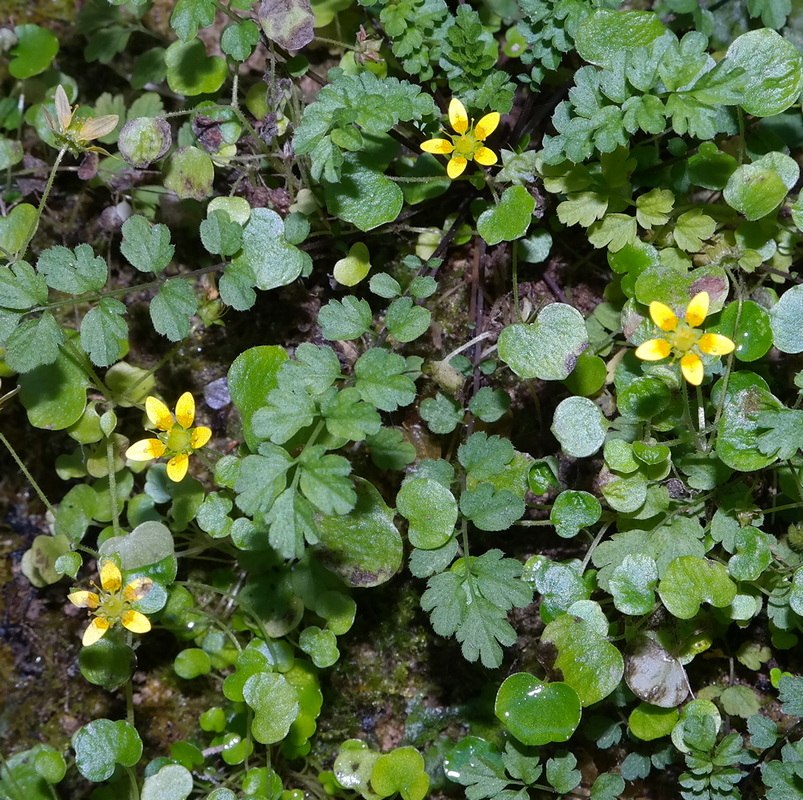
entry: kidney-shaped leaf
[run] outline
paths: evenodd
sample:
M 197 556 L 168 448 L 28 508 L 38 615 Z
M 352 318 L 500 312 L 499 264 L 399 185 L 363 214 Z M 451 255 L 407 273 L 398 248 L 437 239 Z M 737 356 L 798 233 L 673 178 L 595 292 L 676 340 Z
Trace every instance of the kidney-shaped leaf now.
M 114 721 L 106 719 L 96 719 L 79 729 L 73 737 L 72 742 L 76 755 L 76 765 L 81 774 L 90 781 L 101 782 L 111 777 L 117 763 L 127 767 L 135 766 L 142 754 L 142 743 L 135 727 L 122 720 Z
M 725 566 L 716 562 L 694 556 L 681 556 L 670 563 L 665 574 L 658 587 L 659 596 L 669 612 L 680 619 L 690 619 L 697 614 L 703 601 L 720 608 L 730 605 L 736 594 L 736 585 L 729 577 Z

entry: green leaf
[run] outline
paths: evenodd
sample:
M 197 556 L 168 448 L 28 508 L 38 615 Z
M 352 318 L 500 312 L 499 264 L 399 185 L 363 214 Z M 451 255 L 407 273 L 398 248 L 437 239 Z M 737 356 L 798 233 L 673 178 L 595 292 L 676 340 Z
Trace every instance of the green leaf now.
M 299 646 L 301 650 L 309 655 L 317 668 L 325 668 L 333 665 L 339 658 L 340 654 L 336 644 L 337 640 L 335 634 L 330 630 L 323 630 L 316 626 L 309 626 L 302 631 L 299 636 Z
M 4 137 L 0 137 L 0 169 L 8 169 L 23 160 L 23 150 L 21 142 L 8 139 Z
M 390 333 L 397 341 L 406 343 L 415 340 L 428 330 L 431 320 L 431 313 L 425 307 L 414 305 L 411 297 L 402 297 L 393 301 L 388 309 L 386 317 L 386 324 Z
M 429 786 L 429 777 L 424 768 L 424 759 L 413 747 L 400 747 L 382 755 L 376 760 L 371 776 L 371 787 L 373 791 L 378 793 L 380 797 L 388 797 L 398 792 L 403 800 L 423 800 L 427 793 Z
M 591 400 L 581 397 L 571 397 L 562 401 L 556 408 L 551 429 L 566 454 L 580 458 L 592 455 L 602 446 L 608 425 L 607 421 L 597 405 Z
M 655 595 L 654 591 L 658 582 L 658 572 L 654 559 L 644 554 L 627 555 L 614 570 L 610 579 L 610 590 L 616 609 L 625 614 L 636 616 L 644 615 L 651 611 L 655 603 Z
M 546 764 L 546 777 L 548 781 L 555 789 L 558 793 L 563 794 L 570 792 L 578 786 L 581 780 L 581 774 L 579 770 L 575 769 L 577 762 L 576 757 L 570 753 L 563 754 L 549 759 Z
M 366 245 L 362 242 L 356 242 L 349 250 L 347 255 L 336 262 L 333 269 L 333 277 L 339 283 L 345 286 L 353 286 L 361 282 L 367 275 L 371 269 L 370 254 Z
M 346 516 L 330 517 L 319 515 L 314 519 L 321 539 L 316 549 L 319 560 L 350 586 L 365 587 L 377 586 L 389 580 L 401 567 L 403 555 L 402 539 L 393 522 L 393 514 L 376 488 L 366 481 L 358 478 L 355 482 L 356 504 Z
M 106 367 L 116 362 L 123 354 L 123 346 L 128 334 L 128 325 L 122 317 L 127 310 L 124 304 L 110 297 L 103 297 L 97 307 L 90 310 L 84 318 L 81 324 L 80 336 L 81 346 L 95 366 Z
M 724 712 L 730 716 L 738 716 L 746 719 L 757 713 L 760 708 L 760 702 L 754 690 L 747 686 L 741 685 L 725 687 L 719 699 Z
M 433 629 L 441 636 L 456 635 L 465 658 L 473 662 L 479 658 L 484 666 L 493 668 L 501 663 L 502 653 L 500 644 L 510 646 L 517 636 L 505 617 L 511 607 L 524 607 L 532 601 L 532 590 L 519 579 L 521 564 L 513 559 L 502 558 L 502 551 L 491 550 L 479 557 L 471 557 L 468 563 L 463 557 L 454 563 L 449 571 L 431 577 L 421 600 L 422 609 L 431 613 Z M 467 580 L 469 569 L 474 581 Z
M 727 204 L 750 220 L 757 220 L 767 216 L 777 209 L 786 197 L 788 189 L 779 171 L 771 166 L 765 166 L 762 159 L 754 163 L 741 165 L 732 173 L 724 189 L 723 196 Z
M 348 387 L 339 391 L 332 386 L 320 400 L 320 412 L 326 423 L 327 430 L 333 437 L 348 439 L 354 441 L 362 441 L 368 435 L 377 433 L 381 426 L 381 420 L 379 414 L 373 406 L 361 400 L 359 391 L 353 387 Z
M 343 298 L 342 302 L 337 300 L 330 300 L 319 312 L 318 321 L 321 326 L 323 337 L 331 341 L 357 339 L 370 329 L 373 317 L 369 304 L 364 300 L 349 295 Z
M 525 379 L 536 377 L 543 380 L 564 380 L 572 372 L 580 355 L 588 345 L 588 334 L 582 315 L 573 307 L 560 303 L 553 303 L 546 306 L 532 324 L 516 324 L 506 327 L 499 336 L 499 355 L 518 377 Z
M 642 701 L 631 713 L 628 720 L 628 727 L 634 736 L 644 741 L 651 741 L 669 735 L 679 719 L 679 714 L 676 708 L 662 708 Z
M 178 0 L 170 19 L 170 25 L 181 40 L 187 42 L 195 37 L 199 28 L 208 27 L 214 23 L 215 9 L 213 0 Z
M 324 194 L 328 212 L 345 221 L 354 224 L 360 231 L 368 231 L 395 220 L 401 210 L 403 202 L 403 193 L 398 185 L 367 164 L 368 159 L 348 153 L 344 159 L 341 177 L 337 183 L 324 180 Z
M 416 459 L 416 453 L 415 446 L 405 438 L 401 431 L 393 428 L 383 428 L 376 434 L 366 437 L 365 443 L 370 453 L 373 463 L 382 470 L 402 470 Z
M 803 717 L 803 678 L 795 676 L 784 676 L 780 678 L 778 685 L 779 693 L 779 698 L 782 704 L 781 709 L 783 713 L 792 716 Z
M 803 56 L 791 42 L 772 30 L 765 28 L 742 34 L 731 43 L 725 55 L 725 61 L 730 71 L 743 70 L 741 77 L 743 96 L 739 104 L 751 115 L 761 117 L 766 117 L 782 113 L 797 101 L 803 89 Z
M 477 230 L 488 245 L 495 245 L 503 241 L 512 241 L 524 236 L 532 220 L 532 215 L 535 208 L 535 198 L 522 186 L 511 186 L 505 190 L 497 205 L 483 212 L 477 220 Z
M 174 670 L 178 676 L 186 680 L 190 680 L 196 677 L 207 674 L 211 671 L 211 661 L 207 652 L 199 648 L 189 648 L 181 651 L 176 657 L 173 664 Z
M 452 493 L 440 483 L 432 479 L 418 478 L 406 482 L 399 491 L 396 499 L 398 512 L 408 520 L 408 537 L 413 547 L 429 550 L 442 547 L 454 534 L 458 513 L 458 505 Z
M 462 445 L 458 449 L 458 460 L 472 479 L 479 481 L 490 479 L 502 473 L 507 465 L 514 457 L 515 451 L 509 440 L 496 436 L 489 437 L 485 432 L 475 433 Z
M 175 278 L 165 282 L 150 303 L 149 311 L 155 330 L 165 336 L 171 341 L 176 342 L 188 336 L 190 331 L 190 317 L 198 310 L 198 301 L 187 279 Z
M 777 725 L 771 720 L 760 714 L 755 714 L 747 720 L 747 728 L 751 735 L 750 742 L 750 746 L 755 749 L 762 750 L 768 749 L 776 743 L 779 737 Z
M 183 765 L 174 763 L 163 766 L 154 774 L 148 775 L 145 779 L 141 794 L 141 800 L 185 800 L 193 792 L 193 780 L 192 773 Z
M 9 368 L 20 373 L 27 373 L 37 368 L 52 364 L 59 357 L 60 347 L 64 341 L 64 334 L 52 314 L 46 310 L 39 318 L 25 320 L 15 328 L 6 341 L 6 351 L 4 359 Z
M 708 331 L 720 333 L 729 337 L 736 344 L 735 357 L 741 362 L 752 362 L 764 356 L 773 344 L 770 315 L 764 308 L 753 301 L 747 300 L 740 303 L 736 302 L 728 304 L 723 311 L 718 324 L 707 329 Z
M 577 535 L 581 529 L 594 524 L 601 518 L 602 510 L 599 501 L 592 495 L 584 491 L 568 490 L 558 495 L 554 502 L 550 515 L 550 520 L 555 527 L 557 534 L 563 538 L 571 538 Z
M 517 673 L 507 677 L 498 690 L 495 702 L 495 714 L 509 732 L 519 741 L 526 745 L 539 746 L 555 742 L 565 742 L 570 738 L 580 723 L 581 707 L 578 695 L 569 684 L 562 682 L 545 683 L 529 673 Z
M 768 430 L 758 436 L 757 441 L 758 448 L 762 454 L 783 459 L 792 458 L 803 445 L 803 410 L 782 408 L 775 410 L 761 412 L 756 419 L 759 428 Z
M 88 244 L 81 244 L 72 251 L 66 247 L 58 246 L 49 248 L 42 253 L 37 262 L 37 271 L 44 276 L 47 284 L 56 290 L 73 294 L 81 294 L 92 291 L 97 292 L 105 285 L 108 275 L 108 269 L 106 263 L 102 258 L 94 256 L 92 249 Z
M 393 277 L 386 273 L 377 273 L 371 277 L 369 284 L 370 290 L 375 294 L 386 299 L 392 299 L 401 295 L 402 291 L 400 284 Z
M 219 56 L 207 56 L 205 44 L 199 39 L 193 38 L 187 41 L 175 41 L 167 49 L 164 56 L 167 83 L 172 91 L 187 96 L 215 93 L 222 86 L 228 75 L 228 70 L 225 59 Z
M 502 755 L 495 744 L 475 736 L 467 736 L 459 741 L 444 758 L 443 766 L 447 779 L 466 787 L 466 797 L 470 800 L 497 796 L 511 781 L 506 775 Z
M 222 209 L 217 209 L 209 212 L 207 218 L 200 223 L 200 238 L 205 249 L 210 253 L 228 256 L 235 254 L 241 249 L 243 241 L 243 227 L 237 222 L 232 220 L 228 212 Z
M 462 422 L 464 415 L 464 409 L 457 404 L 454 400 L 438 392 L 435 398 L 425 398 L 420 405 L 420 416 L 426 421 L 429 428 L 433 433 L 440 434 L 450 433 Z
M 284 362 L 279 369 L 278 378 L 279 385 L 282 390 L 293 392 L 300 392 L 305 391 L 314 396 L 322 394 L 340 377 L 341 368 L 339 360 L 330 346 L 317 346 L 307 342 L 303 342 L 296 348 L 295 359 Z
M 351 464 L 344 457 L 332 454 L 323 455 L 326 449 L 322 446 L 306 447 L 297 460 L 302 469 L 299 483 L 302 493 L 324 514 L 347 514 L 356 504 L 356 494 L 352 483 L 347 477 L 351 472 Z
M 764 468 L 775 460 L 775 456 L 764 455 L 758 448 L 759 428 L 756 411 L 760 409 L 770 410 L 780 408 L 780 402 L 769 392 L 766 382 L 753 372 L 732 372 L 725 387 L 723 380 L 716 383 L 712 391 L 712 398 L 715 403 L 722 403 L 723 412 L 717 427 L 717 439 L 716 452 L 718 457 L 727 466 L 738 471 L 749 472 Z
M 670 190 L 662 189 L 654 189 L 636 198 L 636 215 L 638 224 L 647 229 L 664 225 L 668 220 L 674 204 L 674 195 Z
M 251 20 L 242 20 L 224 28 L 220 40 L 221 50 L 236 61 L 241 62 L 248 61 L 259 41 L 259 27 Z
M 4 217 L 0 217 L 0 250 L 10 255 L 16 254 L 25 243 L 38 219 L 37 209 L 29 203 L 21 203 L 16 206 Z
M 15 25 L 16 44 L 10 50 L 11 59 L 8 63 L 8 70 L 13 77 L 19 80 L 23 80 L 38 75 L 47 70 L 59 50 L 59 41 L 55 34 L 46 28 L 33 24 Z
M 593 223 L 588 229 L 588 240 L 596 248 L 608 247 L 610 251 L 615 253 L 630 244 L 634 244 L 638 240 L 636 219 L 626 214 L 612 213 L 606 215 L 603 219 Z
M 26 261 L 17 261 L 0 270 L 0 302 L 5 309 L 27 310 L 37 305 L 46 303 L 48 299 L 48 289 L 45 280 L 41 275 L 37 275 L 33 268 Z
M 253 452 L 257 449 L 260 439 L 254 431 L 252 422 L 254 414 L 263 407 L 270 392 L 278 387 L 278 374 L 281 367 L 288 359 L 286 351 L 281 346 L 258 346 L 244 351 L 234 360 L 228 372 L 227 381 L 232 401 L 240 413 L 243 425 L 243 434 L 247 445 Z
M 401 356 L 380 348 L 371 348 L 361 355 L 354 367 L 355 387 L 363 400 L 381 410 L 390 412 L 414 402 L 416 394 L 415 384 L 407 374 L 406 360 Z
M 576 691 L 582 705 L 587 706 L 599 701 L 615 690 L 623 677 L 624 665 L 622 656 L 618 649 L 610 643 L 587 621 L 571 614 L 563 614 L 547 624 L 541 636 L 542 643 L 546 645 L 545 656 L 547 668 L 560 670 L 566 683 Z
M 275 389 L 269 392 L 266 403 L 256 410 L 252 417 L 252 427 L 254 435 L 262 439 L 268 439 L 276 444 L 284 444 L 303 428 L 312 424 L 317 409 L 312 399 L 303 389 L 299 392 Z
M 525 507 L 524 500 L 506 489 L 497 490 L 490 482 L 482 482 L 475 489 L 463 491 L 460 498 L 460 510 L 466 518 L 472 521 L 478 529 L 488 531 L 499 531 L 506 530 L 524 515 Z
M 620 775 L 615 773 L 603 773 L 597 777 L 591 788 L 590 796 L 591 800 L 616 800 L 621 796 L 625 789 L 626 785 L 624 778 Z
M 287 241 L 284 235 L 284 223 L 276 211 L 263 208 L 254 208 L 244 230 L 242 252 L 232 262 L 233 266 L 247 268 L 253 272 L 255 285 L 262 290 L 268 290 L 289 284 L 301 275 L 310 262 L 309 256 Z
M 710 238 L 716 230 L 716 221 L 709 216 L 703 213 L 702 209 L 693 209 L 678 216 L 673 232 L 675 242 L 680 248 L 688 252 L 698 252 L 702 246 L 702 241 Z
M 78 730 L 72 738 L 72 744 L 76 754 L 75 761 L 77 769 L 86 779 L 96 782 L 108 780 L 114 772 L 117 763 L 129 768 L 137 764 L 142 754 L 142 743 L 136 729 L 128 723 L 121 720 L 114 722 L 107 719 L 95 719 Z
M 212 161 L 208 154 L 193 146 L 181 147 L 171 155 L 164 166 L 164 186 L 177 194 L 180 199 L 194 199 L 200 201 L 205 200 L 211 192 L 214 175 L 214 169 Z
M 246 680 L 243 689 L 243 696 L 247 704 L 255 712 L 251 728 L 254 738 L 262 744 L 273 744 L 285 738 L 299 714 L 299 693 L 284 675 L 277 673 L 257 672 Z
M 659 584 L 658 589 L 659 596 L 669 612 L 680 619 L 692 619 L 698 612 L 703 601 L 720 608 L 730 605 L 736 594 L 736 587 L 727 574 L 727 570 L 722 564 L 693 556 L 683 556 L 671 562 Z
M 481 388 L 469 402 L 469 411 L 483 422 L 489 423 L 498 421 L 508 410 L 510 406 L 510 396 L 503 389 L 493 389 L 487 386 Z
M 639 11 L 614 11 L 607 9 L 597 9 L 580 24 L 575 36 L 575 46 L 581 57 L 587 62 L 608 68 L 612 67 L 615 54 L 626 49 L 646 46 L 662 36 L 666 30 L 658 17 L 653 12 Z
M 292 458 L 283 448 L 263 442 L 259 447 L 259 455 L 248 455 L 239 463 L 239 471 L 233 488 L 237 494 L 236 504 L 245 513 L 252 516 L 257 513 L 266 513 L 276 499 L 286 487 L 286 473 L 293 464 Z
M 770 323 L 773 336 L 773 345 L 783 352 L 793 354 L 803 352 L 803 329 L 800 324 L 800 320 L 803 316 L 803 286 L 795 285 L 787 290 L 770 310 Z

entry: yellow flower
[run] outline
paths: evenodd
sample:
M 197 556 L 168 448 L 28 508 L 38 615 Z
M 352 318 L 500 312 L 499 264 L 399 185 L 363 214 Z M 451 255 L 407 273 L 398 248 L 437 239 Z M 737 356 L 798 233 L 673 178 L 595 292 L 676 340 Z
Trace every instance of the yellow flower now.
M 135 633 L 147 633 L 152 627 L 146 616 L 130 607 L 132 603 L 143 598 L 151 590 L 152 580 L 146 577 L 137 578 L 124 587 L 122 585 L 122 575 L 120 569 L 114 561 L 104 560 L 100 567 L 100 578 L 101 586 L 97 592 L 83 590 L 70 593 L 68 598 L 72 604 L 79 608 L 88 608 L 94 618 L 83 634 L 82 642 L 85 647 L 96 643 L 118 621 L 127 629 Z
M 157 434 L 158 438 L 144 439 L 136 442 L 129 447 L 125 454 L 126 458 L 135 461 L 148 461 L 167 455 L 171 456 L 167 466 L 167 475 L 173 482 L 180 482 L 187 473 L 190 454 L 206 445 L 212 433 L 208 427 L 200 426 L 195 428 L 191 427 L 195 417 L 195 403 L 191 392 L 186 392 L 179 398 L 176 408 L 175 417 L 169 410 L 166 405 L 153 396 L 146 397 L 146 412 L 149 419 L 161 433 Z
M 497 163 L 497 155 L 482 143 L 498 126 L 500 119 L 499 113 L 493 112 L 484 116 L 470 129 L 469 121 L 465 107 L 459 99 L 453 98 L 450 103 L 448 112 L 450 124 L 455 134 L 442 131 L 452 139 L 434 138 L 421 143 L 421 149 L 428 153 L 452 156 L 447 165 L 447 173 L 453 180 L 463 173 L 469 160 L 473 160 L 484 166 L 490 166 Z
M 87 146 L 87 142 L 107 135 L 115 129 L 119 121 L 119 115 L 105 115 L 98 117 L 92 117 L 73 119 L 74 113 L 78 106 L 71 108 L 64 89 L 60 84 L 56 89 L 54 100 L 57 119 L 55 122 L 46 109 L 43 109 L 49 125 L 54 132 L 57 142 L 67 148 L 76 157 L 82 151 L 97 152 L 106 155 L 111 155 L 104 149 L 97 146 Z
M 699 329 L 708 313 L 710 297 L 704 290 L 694 296 L 686 308 L 685 321 L 680 321 L 673 311 L 665 304 L 655 301 L 650 303 L 649 310 L 651 319 L 659 329 L 670 334 L 664 338 L 656 338 L 646 341 L 636 349 L 635 354 L 638 358 L 648 361 L 658 361 L 673 355 L 673 361 L 680 356 L 681 373 L 691 385 L 700 386 L 704 376 L 704 367 L 699 353 L 715 356 L 722 356 L 731 353 L 735 348 L 734 342 L 726 336 L 715 333 L 705 333 Z

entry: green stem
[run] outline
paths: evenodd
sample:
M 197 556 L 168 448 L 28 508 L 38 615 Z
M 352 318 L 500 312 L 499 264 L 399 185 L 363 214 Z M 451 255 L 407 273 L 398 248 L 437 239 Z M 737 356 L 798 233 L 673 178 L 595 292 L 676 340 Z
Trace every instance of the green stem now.
M 600 529 L 586 553 L 580 568 L 580 574 L 582 575 L 590 562 L 592 555 L 606 533 L 609 526 L 609 524 L 605 524 Z
M 67 147 L 62 147 L 57 156 L 50 173 L 37 210 L 35 224 L 32 225 L 21 248 L 17 252 L 17 256 L 23 257 L 26 253 L 32 239 L 38 229 L 40 221 L 60 163 L 67 151 Z
M 56 517 L 56 511 L 44 494 L 36 481 L 25 465 L 20 459 L 8 439 L 0 432 L 0 441 L 6 448 L 35 492 L 52 516 Z
M 131 767 L 126 766 L 124 767 L 129 779 L 129 800 L 140 800 L 140 794 L 136 775 Z
M 518 276 L 518 249 L 515 241 L 512 246 L 512 283 L 515 311 L 516 315 L 521 323 L 525 321 L 521 312 L 519 297 Z
M 110 436 L 106 438 L 106 452 L 108 475 L 108 490 L 110 494 L 110 502 L 112 514 L 112 524 L 115 537 L 121 535 L 119 516 L 120 511 L 116 489 L 115 456 L 113 438 Z

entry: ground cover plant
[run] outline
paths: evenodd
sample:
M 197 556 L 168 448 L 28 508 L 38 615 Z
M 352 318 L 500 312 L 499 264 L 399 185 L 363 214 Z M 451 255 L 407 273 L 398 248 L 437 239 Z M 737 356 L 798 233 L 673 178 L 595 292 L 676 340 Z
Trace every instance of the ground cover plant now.
M 306 797 L 503 800 L 549 797 L 803 798 L 803 667 L 799 655 L 803 616 L 803 330 L 801 156 L 803 152 L 803 9 L 789 0 L 669 0 L 620 6 L 616 0 L 382 0 L 370 5 L 351 0 L 178 0 L 174 3 L 87 0 L 73 18 L 18 17 L 0 29 L 0 166 L 4 175 L 0 209 L 0 439 L 7 550 L 0 660 L 8 689 L 1 720 L 0 798 L 299 800 Z

